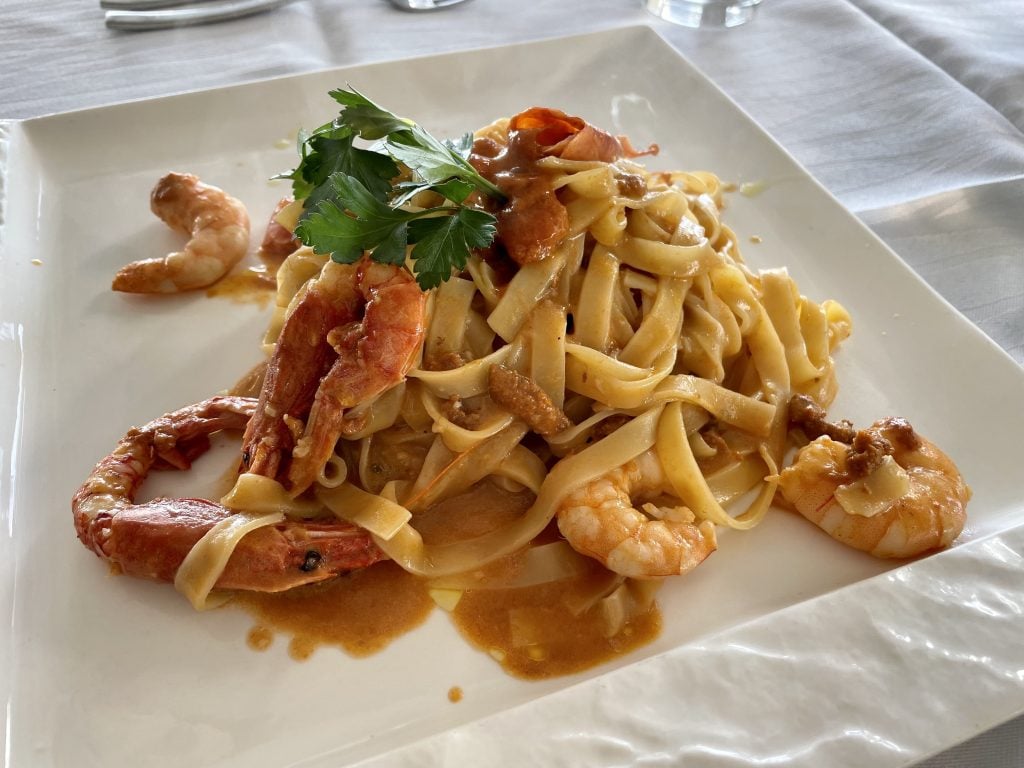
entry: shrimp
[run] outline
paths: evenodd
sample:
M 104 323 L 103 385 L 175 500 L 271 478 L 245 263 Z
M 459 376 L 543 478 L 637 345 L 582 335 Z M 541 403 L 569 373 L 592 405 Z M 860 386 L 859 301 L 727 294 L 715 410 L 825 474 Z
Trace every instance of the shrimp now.
M 317 277 L 307 284 L 304 295 L 296 302 L 283 327 L 268 365 L 256 410 L 246 429 L 242 445 L 242 462 L 249 472 L 277 479 L 296 440 L 294 425 L 307 417 L 322 377 L 328 373 L 336 355 L 326 338 L 332 329 L 349 325 L 357 319 L 361 301 L 356 285 L 357 267 L 329 261 Z
M 779 490 L 798 512 L 840 542 L 881 558 L 908 558 L 949 546 L 963 530 L 970 491 L 952 460 L 928 440 L 917 434 L 906 420 L 890 417 L 854 434 L 848 444 L 825 433 L 801 449 L 794 464 L 780 473 Z M 849 429 L 844 425 L 832 431 L 841 433 Z
M 553 109 L 541 107 L 533 107 L 512 117 L 509 124 L 510 130 L 535 132 L 537 144 L 543 147 L 544 154 L 560 157 L 567 160 L 595 160 L 609 163 L 623 157 L 635 157 L 659 152 L 657 145 L 651 145 L 647 150 L 639 151 L 633 148 L 627 137 L 612 135 L 591 125 L 581 118 Z
M 293 198 L 284 198 L 279 201 L 271 215 L 258 254 L 265 260 L 275 265 L 279 265 L 281 261 L 296 250 L 301 245 L 301 241 L 294 235 L 292 231 L 277 221 L 278 214 L 285 208 L 293 202 Z
M 619 574 L 638 579 L 652 579 L 685 574 L 705 560 L 717 547 L 714 525 L 709 520 L 699 523 L 668 519 L 652 519 L 633 505 L 632 497 L 655 497 L 666 490 L 666 478 L 658 456 L 653 450 L 648 450 L 635 459 L 588 483 L 569 494 L 557 511 L 558 527 L 570 545 L 580 553 L 592 557 Z
M 551 187 L 550 176 L 536 164 L 545 157 L 559 157 L 566 160 L 614 162 L 622 158 L 657 152 L 655 144 L 645 152 L 636 151 L 625 137 L 616 137 L 591 125 L 581 118 L 554 109 L 534 107 L 513 116 L 508 123 L 508 140 L 505 146 L 487 136 L 475 140 L 469 160 L 479 172 L 498 186 L 507 199 L 496 213 L 500 243 L 511 260 L 521 266 L 548 258 L 569 232 L 568 210 Z
M 238 397 L 216 397 L 160 417 L 140 429 L 130 429 L 112 453 L 99 462 L 71 500 L 76 532 L 84 545 L 123 574 L 170 582 L 188 553 L 210 528 L 233 513 L 216 503 L 196 498 L 157 499 L 138 506 L 132 501 L 150 469 L 158 465 L 187 470 L 191 461 L 208 448 L 210 434 L 219 430 L 244 428 L 255 408 L 256 400 Z M 368 566 L 385 557 L 366 532 L 344 521 L 284 522 L 253 531 L 241 539 L 216 584 L 217 588 L 274 592 L 323 580 L 345 572 Z
M 204 184 L 196 176 L 189 174 L 169 173 L 158 181 L 151 194 L 151 210 L 170 227 L 192 236 L 183 251 L 171 253 L 164 257 L 141 260 L 128 264 L 117 273 L 112 284 L 113 290 L 134 293 L 174 293 L 206 287 L 223 277 L 247 252 L 249 240 L 249 217 L 243 204 L 218 188 Z
M 424 337 L 426 296 L 408 272 L 396 266 L 380 264 L 364 258 L 356 270 L 354 285 L 365 304 L 365 312 L 360 322 L 334 328 L 326 338 L 339 355 L 317 390 L 302 437 L 296 442 L 288 475 L 292 494 L 298 495 L 311 485 L 318 472 L 330 456 L 342 432 L 345 410 L 376 396 L 403 379 L 414 363 Z

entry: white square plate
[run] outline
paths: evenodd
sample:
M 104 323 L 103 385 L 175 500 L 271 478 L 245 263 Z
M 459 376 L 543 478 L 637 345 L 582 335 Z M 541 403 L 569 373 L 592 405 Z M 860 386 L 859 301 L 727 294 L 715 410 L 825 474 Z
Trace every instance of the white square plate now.
M 1021 399 L 1022 370 L 927 287 L 722 93 L 645 26 L 573 38 L 344 69 L 0 125 L 0 425 L 3 613 L 11 618 L 0 687 L 7 705 L 8 766 L 335 766 L 368 759 L 378 763 L 565 764 L 728 764 L 787 757 L 798 765 L 901 765 L 1024 710 L 1019 647 L 1024 599 L 1021 491 L 1017 481 L 1024 410 L 993 407 Z M 141 300 L 110 292 L 110 276 L 128 260 L 165 252 L 175 240 L 148 211 L 148 190 L 166 170 L 190 171 L 243 199 L 259 227 L 285 185 L 267 178 L 294 165 L 294 151 L 278 141 L 328 120 L 337 110 L 325 92 L 347 82 L 440 135 L 455 135 L 534 104 L 558 107 L 645 144 L 660 143 L 659 168 L 711 169 L 727 180 L 765 184 L 757 197 L 731 196 L 725 220 L 741 235 L 764 238 L 744 251 L 754 267 L 786 265 L 809 297 L 839 299 L 854 315 L 854 335 L 838 354 L 841 392 L 832 413 L 862 422 L 897 413 L 950 452 L 975 490 L 967 530 L 955 550 L 902 568 L 844 549 L 795 516 L 777 510 L 753 533 L 722 535 L 720 552 L 690 576 L 663 589 L 664 633 L 655 643 L 611 665 L 574 677 L 531 683 L 514 680 L 460 639 L 442 612 L 380 654 L 360 661 L 324 648 L 303 664 L 291 661 L 281 640 L 261 655 L 247 649 L 248 615 L 231 609 L 197 615 L 170 586 L 110 576 L 74 538 L 68 506 L 72 492 L 127 428 L 229 386 L 258 356 L 267 310 L 201 295 Z M 200 463 L 196 483 L 220 473 L 212 461 Z M 453 684 L 466 692 L 459 705 L 445 698 Z

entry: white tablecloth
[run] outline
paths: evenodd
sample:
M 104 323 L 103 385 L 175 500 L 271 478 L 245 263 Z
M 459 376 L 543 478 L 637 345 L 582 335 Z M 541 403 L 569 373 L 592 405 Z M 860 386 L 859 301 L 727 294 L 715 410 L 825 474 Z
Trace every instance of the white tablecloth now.
M 931 285 L 1019 361 L 1024 360 L 1024 26 L 1020 0 L 963 3 L 956 0 L 766 0 L 755 22 L 732 30 L 687 30 L 652 19 L 633 0 L 528 0 L 478 0 L 437 14 L 402 14 L 382 0 L 306 0 L 265 15 L 207 27 L 131 34 L 107 31 L 94 0 L 5 0 L 0 13 L 0 118 L 20 118 L 336 66 L 507 43 L 648 22 L 711 77 L 900 254 Z M 1024 722 L 1021 718 L 922 763 L 929 768 L 957 766 L 1017 767 L 1024 764 Z

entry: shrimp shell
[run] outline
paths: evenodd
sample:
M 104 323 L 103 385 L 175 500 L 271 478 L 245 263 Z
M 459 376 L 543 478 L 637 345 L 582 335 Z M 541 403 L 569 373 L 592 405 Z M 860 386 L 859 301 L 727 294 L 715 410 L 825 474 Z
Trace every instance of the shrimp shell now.
M 162 581 L 171 581 L 190 550 L 215 524 L 234 514 L 220 505 L 203 499 L 187 498 L 157 499 L 137 506 L 133 498 L 153 465 L 184 469 L 208 447 L 208 435 L 222 429 L 244 429 L 257 403 L 252 398 L 216 397 L 166 415 L 139 429 L 130 430 L 111 454 L 101 460 L 71 500 L 77 534 L 83 544 L 121 573 Z M 215 587 L 260 591 L 278 591 L 323 580 L 348 571 L 373 564 L 384 557 L 367 532 L 340 520 L 288 521 L 254 530 L 239 541 Z
M 326 340 L 334 347 L 338 357 L 320 383 L 311 407 L 303 436 L 296 442 L 288 475 L 293 495 L 298 495 L 310 486 L 330 456 L 342 432 L 344 415 L 347 410 L 380 394 L 403 379 L 414 363 L 425 334 L 426 296 L 408 272 L 396 266 L 380 264 L 364 258 L 355 269 L 354 287 L 364 305 L 362 321 L 331 329 Z

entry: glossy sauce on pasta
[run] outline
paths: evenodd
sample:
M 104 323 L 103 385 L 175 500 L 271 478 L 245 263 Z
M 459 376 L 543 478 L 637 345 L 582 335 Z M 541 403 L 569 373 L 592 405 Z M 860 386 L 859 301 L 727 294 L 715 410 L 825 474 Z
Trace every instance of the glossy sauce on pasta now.
M 474 538 L 507 525 L 526 512 L 533 502 L 533 494 L 526 492 L 511 493 L 502 490 L 489 481 L 484 481 L 477 484 L 468 491 L 438 503 L 414 516 L 416 528 L 428 544 L 444 544 Z
M 564 238 L 569 224 L 567 211 L 558 199 L 547 178 L 539 172 L 535 162 L 544 155 L 535 130 L 510 131 L 508 143 L 502 146 L 487 138 L 480 138 L 475 141 L 470 160 L 481 174 L 497 185 L 509 199 L 496 213 L 504 248 L 513 261 L 523 264 L 541 260 Z M 490 259 L 491 266 L 502 270 L 501 259 Z

